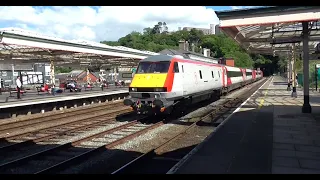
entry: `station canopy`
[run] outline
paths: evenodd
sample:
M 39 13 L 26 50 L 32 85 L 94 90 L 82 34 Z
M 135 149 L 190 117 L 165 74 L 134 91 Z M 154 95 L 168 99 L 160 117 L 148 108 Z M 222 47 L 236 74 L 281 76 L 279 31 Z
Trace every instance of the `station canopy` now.
M 302 40 L 302 22 L 307 21 L 309 22 L 309 53 L 314 54 L 320 39 L 320 7 L 314 6 L 309 6 L 305 7 L 301 6 L 298 7 L 294 6 L 275 6 L 271 7 L 268 7 L 245 9 L 215 12 L 220 20 L 220 30 L 236 41 L 245 49 L 249 52 L 254 53 L 264 54 L 277 56 L 278 55 L 285 55 L 292 51 L 292 45 L 294 42 L 296 53 L 302 53 L 303 49 Z
M 158 55 L 158 53 L 147 51 L 143 51 L 121 46 L 111 46 L 95 42 L 80 40 L 68 40 L 42 35 L 37 33 L 15 28 L 5 28 L 0 30 L 0 63 L 11 63 L 49 63 L 51 59 L 56 64 L 84 64 L 99 63 L 105 65 L 135 66 L 140 60 L 152 55 Z

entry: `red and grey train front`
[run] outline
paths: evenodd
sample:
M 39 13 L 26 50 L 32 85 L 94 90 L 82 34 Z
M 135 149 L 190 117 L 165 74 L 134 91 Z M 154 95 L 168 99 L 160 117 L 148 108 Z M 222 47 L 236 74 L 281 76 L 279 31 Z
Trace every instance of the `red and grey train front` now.
M 170 113 L 170 108 L 173 103 L 173 101 L 168 100 L 168 94 L 169 96 L 168 90 L 166 86 L 167 82 L 167 76 L 170 65 L 170 61 L 165 61 L 151 62 L 149 61 L 145 62 L 141 61 L 138 68 L 136 73 L 133 78 L 129 88 L 129 96 L 124 101 L 124 105 L 130 106 L 139 114 L 157 114 L 161 113 L 166 114 Z

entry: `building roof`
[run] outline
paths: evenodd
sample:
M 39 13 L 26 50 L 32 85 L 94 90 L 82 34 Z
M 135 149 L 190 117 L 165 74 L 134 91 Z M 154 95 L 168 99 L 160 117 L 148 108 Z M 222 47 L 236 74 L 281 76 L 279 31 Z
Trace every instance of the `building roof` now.
M 24 64 L 18 64 L 14 65 L 14 70 L 17 71 L 33 71 L 33 69 L 32 65 Z M 12 65 L 10 64 L 0 64 L 0 70 L 5 71 L 12 71 Z
M 60 79 L 66 79 L 69 73 L 59 73 L 55 75 L 55 78 Z
M 68 77 L 77 77 L 83 72 L 85 71 L 83 70 L 72 70 L 68 75 Z

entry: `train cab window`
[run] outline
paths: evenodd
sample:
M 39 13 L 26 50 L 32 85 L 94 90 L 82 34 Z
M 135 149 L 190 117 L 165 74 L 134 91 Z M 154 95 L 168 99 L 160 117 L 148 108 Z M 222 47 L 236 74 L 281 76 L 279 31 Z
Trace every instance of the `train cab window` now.
M 170 65 L 170 61 L 158 61 L 154 62 L 148 61 L 143 61 L 141 62 L 140 62 L 136 72 L 136 74 L 153 73 L 167 73 Z
M 202 73 L 200 69 L 199 71 L 200 79 L 202 79 Z
M 184 69 L 182 64 L 182 71 L 184 74 Z
M 174 73 L 179 73 L 179 67 L 177 62 L 174 62 Z
M 214 78 L 214 73 L 215 72 L 211 71 L 212 75 L 212 78 Z

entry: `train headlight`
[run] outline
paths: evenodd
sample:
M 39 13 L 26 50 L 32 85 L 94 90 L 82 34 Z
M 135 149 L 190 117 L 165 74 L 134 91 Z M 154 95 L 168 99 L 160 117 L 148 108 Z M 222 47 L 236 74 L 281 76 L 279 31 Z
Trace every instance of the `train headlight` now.
M 131 88 L 131 91 L 136 92 L 137 90 L 137 88 Z
M 155 96 L 156 99 L 160 97 L 157 93 Z
M 157 92 L 162 92 L 163 90 L 163 88 L 155 88 L 154 91 Z

